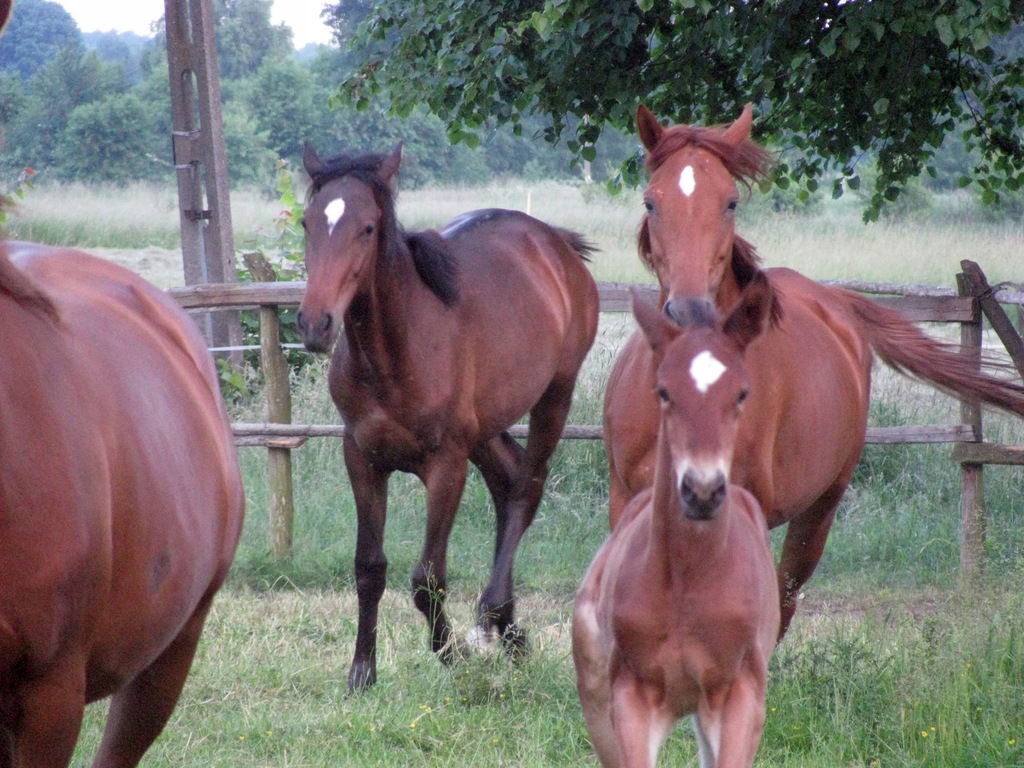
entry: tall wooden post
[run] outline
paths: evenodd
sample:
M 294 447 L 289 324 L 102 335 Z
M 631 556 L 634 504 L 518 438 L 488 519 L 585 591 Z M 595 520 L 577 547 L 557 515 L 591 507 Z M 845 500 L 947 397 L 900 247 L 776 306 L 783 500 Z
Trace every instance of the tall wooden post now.
M 269 524 L 273 554 L 277 560 L 283 559 L 291 553 L 294 521 L 294 500 L 291 449 L 300 447 L 305 441 L 304 437 L 287 437 L 267 440 L 268 486 L 270 497 Z M 292 407 L 289 368 L 281 346 L 279 310 L 278 305 L 261 305 L 259 309 L 261 354 L 261 369 L 263 373 L 267 411 L 266 422 L 273 424 L 290 424 Z M 276 282 L 276 274 L 260 252 L 242 254 L 247 266 L 255 279 L 261 282 Z
M 226 154 L 221 113 L 212 0 L 164 0 L 172 116 L 172 132 L 174 163 L 177 179 L 185 284 L 235 282 L 235 266 Z M 225 313 L 206 313 L 201 323 L 209 345 L 216 347 L 238 346 L 242 336 L 237 312 Z
M 966 586 L 977 584 L 983 575 L 986 522 L 983 486 L 983 463 L 961 462 L 961 540 L 960 551 L 961 583 Z M 961 323 L 961 342 L 963 354 L 972 356 L 980 368 L 980 360 L 983 328 L 981 311 L 975 301 L 972 321 Z M 979 443 L 983 440 L 981 407 L 961 400 L 961 422 L 972 427 L 974 441 Z M 965 274 L 957 274 L 958 293 L 962 296 L 973 296 L 971 283 Z

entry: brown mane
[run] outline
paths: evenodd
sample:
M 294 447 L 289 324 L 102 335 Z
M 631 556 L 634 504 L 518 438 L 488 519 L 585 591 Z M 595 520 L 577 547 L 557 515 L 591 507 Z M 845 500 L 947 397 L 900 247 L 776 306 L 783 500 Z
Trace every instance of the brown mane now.
M 708 151 L 720 159 L 728 172 L 739 182 L 749 188 L 755 183 L 768 179 L 770 169 L 776 160 L 773 154 L 749 139 L 735 143 L 727 139 L 721 127 L 704 127 L 684 125 L 677 125 L 665 129 L 657 146 L 645 156 L 645 168 L 650 172 L 655 171 L 673 154 L 689 146 Z

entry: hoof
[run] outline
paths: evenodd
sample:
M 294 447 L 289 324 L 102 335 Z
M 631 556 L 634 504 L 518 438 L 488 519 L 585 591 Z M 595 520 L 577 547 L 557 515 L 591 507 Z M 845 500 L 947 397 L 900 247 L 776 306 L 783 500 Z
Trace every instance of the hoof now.
M 469 630 L 466 637 L 466 642 L 470 651 L 482 654 L 488 654 L 496 650 L 497 644 L 495 634 L 492 628 L 480 625 L 476 625 Z
M 435 651 L 441 663 L 447 667 L 451 667 L 466 659 L 469 656 L 470 650 L 465 642 L 459 640 L 454 633 L 449 633 L 448 639 L 440 648 Z
M 518 661 L 523 659 L 529 655 L 530 650 L 526 632 L 514 623 L 508 625 L 501 637 L 502 647 L 508 656 L 514 661 Z
M 350 670 L 348 681 L 348 688 L 349 694 L 359 694 L 364 692 L 370 687 L 376 683 L 377 679 L 376 670 L 374 665 L 359 663 L 354 663 Z

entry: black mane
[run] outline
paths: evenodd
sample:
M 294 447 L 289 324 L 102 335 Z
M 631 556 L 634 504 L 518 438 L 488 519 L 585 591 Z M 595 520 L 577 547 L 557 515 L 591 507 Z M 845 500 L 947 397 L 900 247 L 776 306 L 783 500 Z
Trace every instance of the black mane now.
M 459 299 L 457 262 L 446 242 L 435 231 L 407 234 L 398 222 L 395 207 L 395 196 L 389 183 L 380 177 L 379 171 L 387 155 L 374 153 L 358 155 L 338 155 L 322 161 L 322 168 L 310 175 L 312 183 L 307 194 L 307 204 L 327 183 L 350 175 L 370 187 L 382 215 L 380 230 L 380 258 L 383 264 L 393 263 L 405 253 L 410 255 L 417 273 L 426 286 L 448 307 Z

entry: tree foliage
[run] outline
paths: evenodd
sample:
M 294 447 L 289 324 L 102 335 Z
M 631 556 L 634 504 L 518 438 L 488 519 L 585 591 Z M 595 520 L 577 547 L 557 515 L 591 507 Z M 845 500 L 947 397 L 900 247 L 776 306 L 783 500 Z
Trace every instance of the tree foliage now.
M 716 123 L 734 119 L 748 100 L 756 103 L 758 139 L 783 150 L 777 182 L 794 182 L 813 193 L 822 179 L 831 180 L 835 196 L 859 184 L 858 162 L 869 155 L 878 158 L 878 171 L 867 214 L 871 218 L 930 163 L 946 135 L 957 130 L 966 149 L 979 159 L 960 183 L 976 182 L 992 201 L 1002 188 L 1014 191 L 1024 185 L 1024 49 L 1010 36 L 1024 16 L 1022 0 L 665 0 L 379 0 L 350 45 L 355 67 L 339 88 L 346 102 L 361 107 L 384 97 L 395 114 L 407 114 L 422 102 L 447 122 L 452 139 L 473 142 L 491 119 L 519 128 L 527 114 L 540 113 L 554 121 L 546 138 L 557 142 L 566 132 L 568 148 L 587 160 L 599 135 L 608 125 L 630 133 L 637 104 L 644 103 L 660 116 L 681 122 Z
M 0 70 L 16 73 L 26 82 L 40 67 L 50 60 L 64 47 L 82 48 L 82 36 L 73 18 L 60 4 L 46 0 L 19 0 L 14 5 L 10 20 L 0 39 Z
M 221 77 L 228 80 L 253 76 L 265 61 L 288 56 L 292 54 L 292 34 L 290 28 L 283 24 L 273 25 L 271 21 L 271 10 L 272 0 L 214 0 L 217 52 Z

